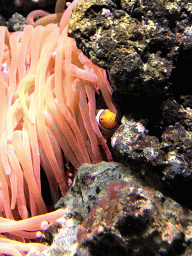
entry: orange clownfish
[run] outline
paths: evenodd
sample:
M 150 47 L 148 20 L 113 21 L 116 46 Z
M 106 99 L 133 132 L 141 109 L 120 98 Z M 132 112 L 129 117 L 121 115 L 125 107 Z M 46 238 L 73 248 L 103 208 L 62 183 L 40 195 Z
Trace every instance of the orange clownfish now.
M 100 109 L 97 114 L 96 117 L 96 119 L 99 125 L 101 131 L 106 140 L 112 136 L 115 131 L 118 127 L 118 125 L 116 121 L 116 114 L 112 112 L 108 109 Z

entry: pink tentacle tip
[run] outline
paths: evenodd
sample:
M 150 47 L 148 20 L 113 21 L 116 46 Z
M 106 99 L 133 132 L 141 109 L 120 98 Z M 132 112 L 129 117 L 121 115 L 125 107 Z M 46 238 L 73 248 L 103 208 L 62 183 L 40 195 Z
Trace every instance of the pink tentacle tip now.
M 43 17 L 48 15 L 51 13 L 41 10 L 35 10 L 31 12 L 30 12 L 27 17 L 26 20 L 28 25 L 30 25 L 34 26 L 35 22 L 34 19 L 37 17 Z

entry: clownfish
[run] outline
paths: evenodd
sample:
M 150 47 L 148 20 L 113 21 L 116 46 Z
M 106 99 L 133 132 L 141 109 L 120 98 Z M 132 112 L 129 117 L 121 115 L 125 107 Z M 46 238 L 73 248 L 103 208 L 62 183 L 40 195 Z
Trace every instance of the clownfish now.
M 100 109 L 97 114 L 96 117 L 96 121 L 97 119 L 98 124 L 103 135 L 106 140 L 112 136 L 115 131 L 118 127 L 118 125 L 116 121 L 116 114 L 112 112 L 108 109 Z

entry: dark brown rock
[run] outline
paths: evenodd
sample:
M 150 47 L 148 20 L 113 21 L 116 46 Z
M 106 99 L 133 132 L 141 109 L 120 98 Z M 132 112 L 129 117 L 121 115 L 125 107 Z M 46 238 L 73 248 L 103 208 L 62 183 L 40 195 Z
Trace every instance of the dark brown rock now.
M 111 0 L 89 0 L 91 1 L 82 0 L 76 8 L 75 8 L 69 23 L 69 35 L 75 38 L 78 46 L 93 62 L 99 66 L 109 70 L 112 85 L 122 93 L 145 97 L 151 97 L 158 94 L 165 94 L 170 84 L 170 79 L 173 69 L 177 68 L 179 60 L 184 63 L 183 59 L 186 52 L 189 61 L 191 62 L 191 55 L 192 45 L 191 41 L 192 33 L 191 21 L 192 13 L 192 4 L 188 1 L 161 1 L 157 0 L 153 1 L 149 0 L 144 1 L 132 0 L 123 0 L 119 1 Z

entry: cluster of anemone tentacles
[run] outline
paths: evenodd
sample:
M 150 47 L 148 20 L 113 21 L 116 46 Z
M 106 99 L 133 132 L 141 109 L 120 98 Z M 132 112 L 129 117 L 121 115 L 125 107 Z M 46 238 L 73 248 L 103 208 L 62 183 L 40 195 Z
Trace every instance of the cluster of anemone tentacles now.
M 46 14 L 42 11 L 31 12 L 26 20 L 32 25 L 26 25 L 23 32 L 9 33 L 6 27 L 0 27 L 0 100 L 1 104 L 0 119 L 0 230 L 0 254 L 19 255 L 24 255 L 29 253 L 31 249 L 41 251 L 48 248 L 47 246 L 35 243 L 30 243 L 30 239 L 35 239 L 37 230 L 46 229 L 56 219 L 63 215 L 63 210 L 48 213 L 42 195 L 40 166 L 42 166 L 47 178 L 53 203 L 56 203 L 59 198 L 60 194 L 65 195 L 71 183 L 72 172 L 84 163 L 97 163 L 103 160 L 103 154 L 108 161 L 112 161 L 112 156 L 96 120 L 96 95 L 101 93 L 107 108 L 114 112 L 116 111 L 111 100 L 111 90 L 104 71 L 93 64 L 76 46 L 74 39 L 67 37 L 68 22 L 73 9 L 80 0 L 75 0 L 67 5 L 67 9 L 63 12 L 65 1 L 57 1 L 55 14 L 47 14 L 34 24 L 33 20 L 36 15 L 41 16 Z

